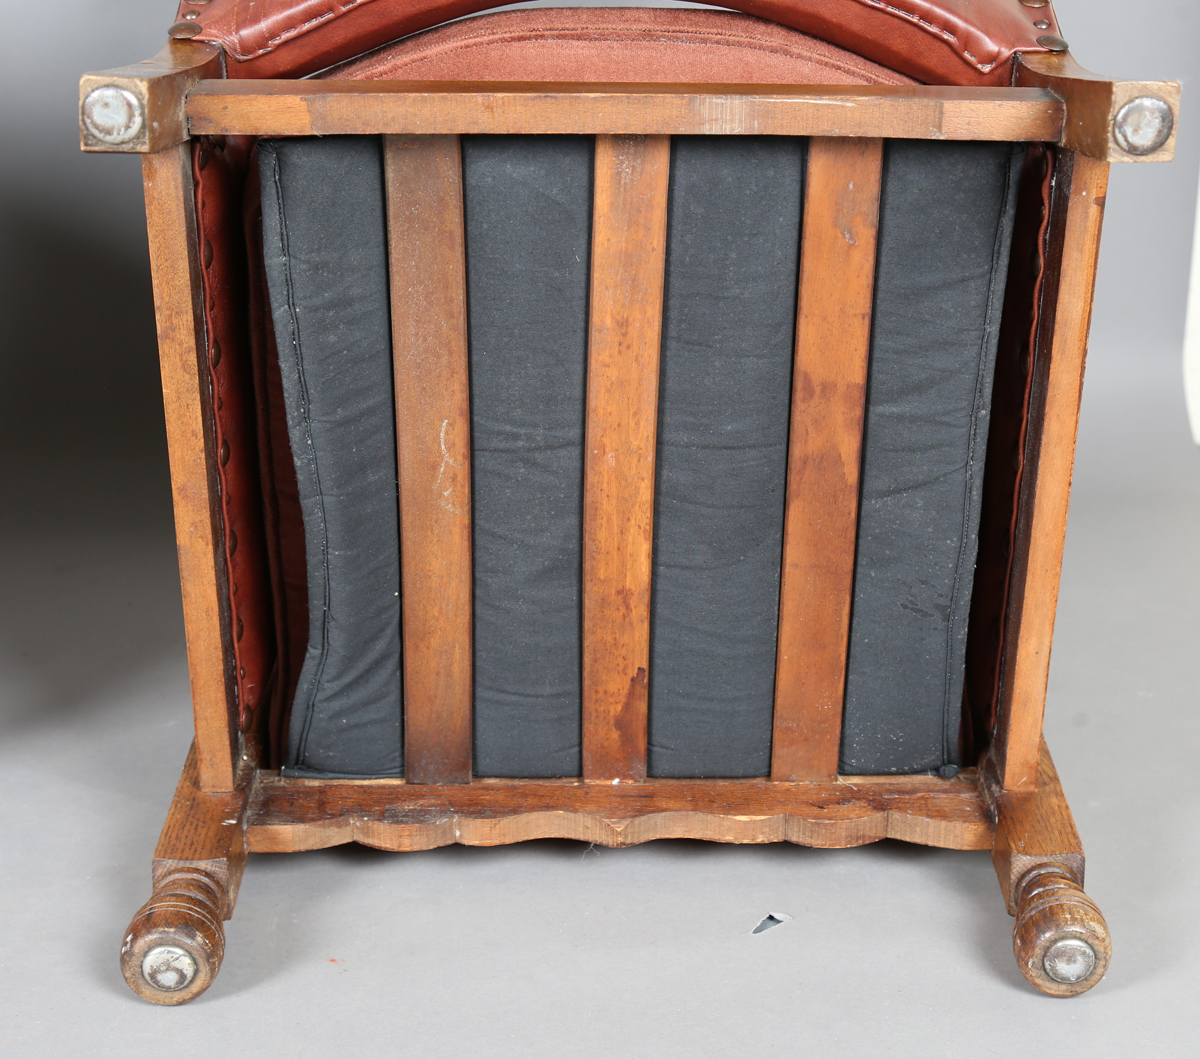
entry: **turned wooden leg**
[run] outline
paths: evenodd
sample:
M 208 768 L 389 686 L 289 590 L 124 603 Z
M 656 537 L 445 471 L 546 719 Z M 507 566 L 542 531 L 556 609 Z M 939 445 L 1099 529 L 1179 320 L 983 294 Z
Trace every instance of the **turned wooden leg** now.
M 1010 913 L 1015 916 L 1013 943 L 1018 966 L 1028 981 L 1044 994 L 1061 997 L 1077 995 L 1093 987 L 1103 976 L 1110 961 L 1111 947 L 1107 926 L 1096 904 L 1083 892 L 1084 866 L 1083 849 L 1049 752 L 1042 742 L 1036 789 L 1024 791 L 1001 791 L 986 762 L 983 768 L 985 783 L 997 818 L 992 860 Z
M 215 979 L 223 957 L 225 941 L 222 921 L 231 917 L 245 860 L 244 826 L 247 786 L 244 782 L 235 792 L 208 793 L 199 790 L 196 754 L 193 747 L 185 766 L 156 851 L 153 868 L 153 891 L 149 900 L 134 916 L 125 933 L 120 956 L 122 973 L 133 991 L 145 999 L 163 1005 L 180 1005 L 203 993 Z
M 1074 996 L 1089 989 L 1103 978 L 1111 956 L 1111 944 L 1106 923 L 1098 908 L 1070 873 L 1052 864 L 1027 872 L 1017 883 L 1017 911 L 1013 934 L 1014 953 L 1021 972 L 1035 988 L 1051 996 Z
M 187 1002 L 206 990 L 217 974 L 224 951 L 225 939 L 222 924 L 222 910 L 228 898 L 220 882 L 205 871 L 183 868 L 167 874 L 156 886 L 150 900 L 136 913 L 127 930 L 121 949 L 121 969 L 128 984 L 139 996 L 158 1004 L 175 1005 Z

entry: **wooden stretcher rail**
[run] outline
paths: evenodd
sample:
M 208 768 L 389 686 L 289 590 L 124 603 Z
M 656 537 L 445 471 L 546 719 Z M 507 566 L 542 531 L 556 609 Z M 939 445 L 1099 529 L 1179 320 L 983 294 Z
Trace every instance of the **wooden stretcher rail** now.
M 623 85 L 543 83 L 472 83 L 305 80 L 297 81 L 202 80 L 187 97 L 185 109 L 190 135 L 243 134 L 270 136 L 353 134 L 512 134 L 775 135 L 1060 142 L 1065 113 L 1062 101 L 1044 89 L 889 86 Z
M 393 780 L 341 781 L 292 780 L 261 772 L 252 791 L 246 817 L 248 850 L 258 853 L 323 848 L 352 841 L 391 851 L 425 849 L 455 843 L 486 846 L 540 838 L 568 838 L 610 846 L 626 846 L 663 838 L 688 838 L 744 843 L 787 841 L 815 847 L 844 848 L 890 838 L 947 848 L 986 850 L 992 847 L 994 829 L 975 769 L 948 780 L 931 777 L 848 778 L 822 783 L 776 783 L 761 779 L 719 780 L 655 780 L 619 785 L 566 781 L 483 780 L 460 786 L 413 785 Z

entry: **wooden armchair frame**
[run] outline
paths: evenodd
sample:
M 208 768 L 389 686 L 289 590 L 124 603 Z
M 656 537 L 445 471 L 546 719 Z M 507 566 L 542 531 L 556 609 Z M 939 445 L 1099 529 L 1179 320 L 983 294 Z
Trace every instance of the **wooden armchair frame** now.
M 1084 853 L 1041 732 L 1082 380 L 1109 160 L 1169 159 L 1174 135 L 1142 157 L 1125 150 L 1115 120 L 1128 101 L 1153 96 L 1176 113 L 1178 86 L 1093 79 L 1061 54 L 1019 56 L 1013 88 L 499 84 L 225 80 L 215 45 L 176 40 L 152 63 L 84 77 L 81 89 L 84 149 L 144 151 L 144 178 L 196 736 L 154 858 L 152 897 L 130 923 L 121 956 L 131 988 L 156 1003 L 179 1004 L 202 992 L 216 975 L 247 852 L 308 850 L 354 841 L 390 851 L 563 836 L 616 847 L 669 837 L 850 847 L 887 837 L 947 848 L 991 850 L 1008 910 L 1017 917 L 1013 945 L 1023 974 L 1042 992 L 1069 996 L 1091 987 L 1108 966 L 1109 940 L 1103 917 L 1083 892 Z M 293 780 L 263 767 L 260 732 L 239 730 L 218 469 L 202 309 L 203 248 L 195 215 L 190 138 L 202 135 L 309 136 L 344 133 L 385 135 L 388 212 L 409 219 L 389 232 L 391 289 L 411 292 L 392 304 L 403 567 L 405 780 Z M 955 776 L 846 777 L 836 774 L 852 581 L 883 140 L 891 137 L 1040 142 L 1057 152 L 995 728 L 982 761 Z M 771 776 L 753 780 L 670 780 L 646 778 L 646 717 L 653 468 L 669 144 L 674 134 L 810 136 L 794 370 L 815 384 L 794 387 L 789 458 Z M 570 780 L 474 780 L 471 770 L 471 496 L 460 133 L 556 133 L 596 135 L 584 514 L 583 777 Z M 126 92 L 141 124 L 122 146 L 103 141 L 85 103 L 99 90 Z M 436 503 L 430 484 L 439 474 L 454 503 Z

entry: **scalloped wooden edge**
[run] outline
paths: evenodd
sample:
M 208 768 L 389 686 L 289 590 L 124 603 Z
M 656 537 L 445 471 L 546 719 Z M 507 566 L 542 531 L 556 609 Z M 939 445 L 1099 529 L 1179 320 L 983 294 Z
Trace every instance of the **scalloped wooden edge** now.
M 890 838 L 944 848 L 988 851 L 993 845 L 993 825 L 973 770 L 951 781 L 932 777 L 900 777 L 889 782 L 867 781 L 785 784 L 762 781 L 651 781 L 614 786 L 568 782 L 482 781 L 453 788 L 412 785 L 390 781 L 310 781 L 261 776 L 252 793 L 247 815 L 247 848 L 254 852 L 282 852 L 324 848 L 354 842 L 384 850 L 413 851 L 453 844 L 488 846 L 545 838 L 573 839 L 610 847 L 625 847 L 659 839 L 678 838 L 749 844 L 785 841 L 813 847 L 846 848 Z

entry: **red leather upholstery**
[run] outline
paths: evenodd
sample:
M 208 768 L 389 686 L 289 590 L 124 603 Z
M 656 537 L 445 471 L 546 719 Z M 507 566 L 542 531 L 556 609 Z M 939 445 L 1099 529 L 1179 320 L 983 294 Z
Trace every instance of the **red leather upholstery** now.
M 755 18 L 731 12 L 675 9 L 554 8 L 500 12 L 461 20 L 412 36 L 326 71 L 321 75 L 340 79 L 514 81 L 811 84 L 910 84 L 911 79 L 813 37 Z
M 200 234 L 207 359 L 212 389 L 219 467 L 240 724 L 247 728 L 267 691 L 275 661 L 271 591 L 268 578 L 263 525 L 246 303 L 246 266 L 242 232 L 241 199 L 250 144 L 246 139 L 195 140 L 193 157 L 197 218 Z
M 1013 53 L 1038 50 L 1037 37 L 1058 31 L 1052 7 L 1027 7 L 1018 0 L 731 0 L 726 6 L 808 33 L 925 83 L 977 85 L 1009 83 Z M 180 4 L 180 18 L 191 11 L 201 30 L 196 39 L 219 43 L 227 51 L 229 77 L 296 77 L 311 73 L 413 33 L 456 18 L 501 6 L 496 0 L 213 0 L 205 5 Z M 1049 21 L 1048 29 L 1034 26 L 1037 20 Z
M 251 154 L 244 189 L 242 213 L 249 272 L 248 296 L 249 340 L 253 368 L 260 479 L 262 483 L 266 554 L 272 595 L 277 678 L 272 683 L 266 728 L 269 767 L 278 768 L 283 760 L 290 709 L 308 641 L 309 618 L 304 529 L 294 465 L 287 431 L 285 403 L 269 305 L 263 257 L 261 192 L 256 148 Z

